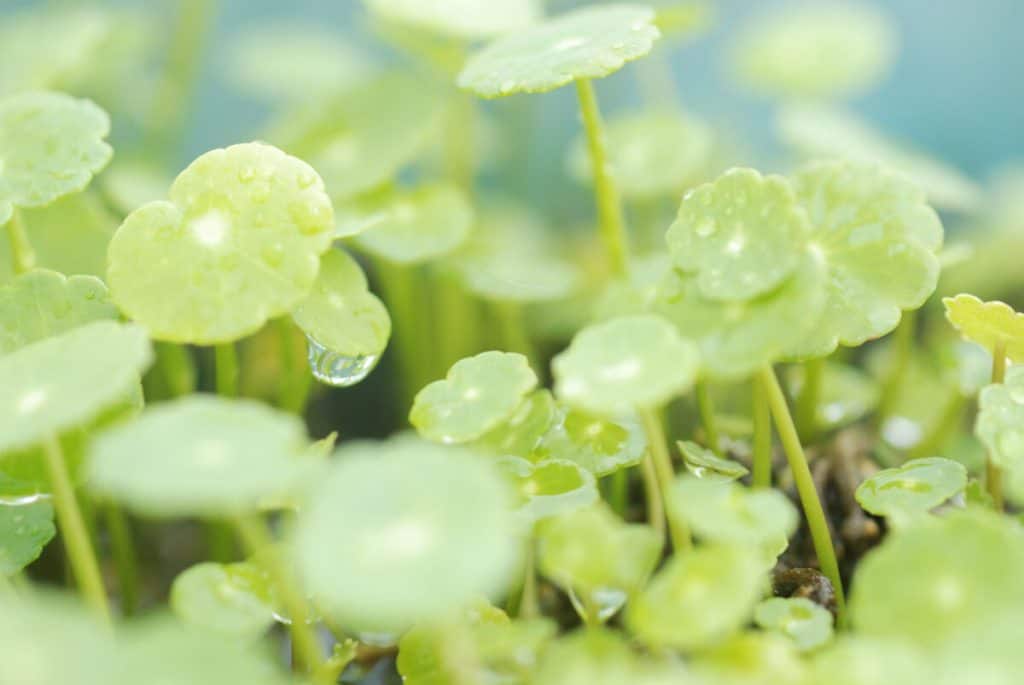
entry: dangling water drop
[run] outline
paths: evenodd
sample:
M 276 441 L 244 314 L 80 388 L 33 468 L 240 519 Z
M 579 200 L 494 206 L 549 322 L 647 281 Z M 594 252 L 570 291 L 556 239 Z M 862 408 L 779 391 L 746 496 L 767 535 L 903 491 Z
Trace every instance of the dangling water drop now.
M 380 355 L 364 355 L 350 356 L 337 353 L 329 349 L 307 334 L 307 344 L 308 362 L 313 376 L 320 382 L 337 387 L 346 387 L 351 386 L 363 380 L 371 372 L 378 362 Z
M 48 493 L 37 493 L 9 496 L 10 495 L 0 496 L 0 506 L 7 506 L 14 507 L 27 506 L 42 501 L 50 499 L 51 495 Z

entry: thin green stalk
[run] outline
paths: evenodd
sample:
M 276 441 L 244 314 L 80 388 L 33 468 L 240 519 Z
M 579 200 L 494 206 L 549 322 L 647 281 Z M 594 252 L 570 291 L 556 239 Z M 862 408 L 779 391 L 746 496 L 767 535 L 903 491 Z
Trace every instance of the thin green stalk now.
M 710 395 L 708 383 L 703 379 L 696 382 L 695 392 L 701 423 L 704 429 L 707 444 L 708 448 L 717 453 L 721 448 L 720 435 L 717 428 L 713 401 Z
M 772 438 L 771 415 L 768 394 L 763 378 L 756 376 L 752 381 L 753 444 L 752 467 L 752 485 L 756 488 L 770 488 L 772 484 Z
M 433 272 L 434 317 L 438 330 L 437 340 L 440 351 L 440 366 L 446 369 L 459 360 L 475 352 L 479 345 L 479 318 L 476 311 L 477 302 L 462 289 L 456 278 L 450 274 L 439 271 Z
M 10 246 L 14 273 L 19 274 L 29 271 L 36 266 L 36 257 L 19 210 L 15 209 L 6 225 L 6 229 Z
M 521 596 L 517 615 L 521 618 L 535 618 L 541 614 L 537 590 L 535 541 L 531 537 L 527 542 L 524 558 L 524 573 Z
M 475 177 L 476 163 L 474 144 L 476 137 L 476 111 L 474 101 L 468 93 L 460 93 L 453 100 L 447 113 L 447 120 L 444 134 L 445 152 L 445 161 L 448 177 L 466 191 L 471 193 Z
M 507 351 L 520 353 L 528 359 L 532 368 L 537 369 L 541 368 L 537 357 L 535 348 L 527 333 L 526 324 L 521 305 L 517 302 L 495 301 L 491 305 L 499 325 L 504 349 Z
M 109 603 L 103 583 L 98 561 L 75 494 L 74 489 L 59 440 L 54 434 L 43 441 L 43 456 L 53 491 L 53 503 L 68 559 L 83 597 L 93 610 L 108 623 L 112 621 Z
M 629 472 L 627 469 L 620 469 L 607 476 L 603 481 L 605 488 L 605 497 L 612 509 L 620 516 L 625 516 L 628 506 Z
M 194 361 L 189 350 L 186 346 L 173 343 L 162 343 L 156 343 L 156 365 L 163 377 L 165 386 L 171 398 L 182 396 L 194 392 L 196 376 Z
M 986 462 L 986 487 L 994 502 L 996 509 L 1002 510 L 1004 506 L 1001 469 L 994 462 L 990 453 Z M 1006 346 L 1005 342 L 999 342 L 992 351 L 992 362 L 991 383 L 1004 383 L 1006 366 Z
M 417 299 L 417 278 L 413 267 L 389 262 L 382 259 L 377 261 L 378 285 L 387 304 L 393 323 L 392 344 L 395 350 L 404 404 L 410 404 L 418 389 L 429 379 L 431 355 L 430 346 L 427 341 L 416 336 L 425 336 Z
M 281 350 L 281 360 L 283 371 L 278 390 L 277 399 L 278 406 L 284 410 L 299 415 L 304 413 L 312 383 L 312 377 L 306 359 L 305 350 L 300 350 L 297 355 L 295 347 L 296 335 L 293 327 L 288 317 L 281 317 L 275 321 Z
M 238 396 L 238 381 L 239 371 L 237 351 L 234 343 L 226 343 L 215 346 L 215 388 L 218 395 L 229 398 Z
M 302 662 L 304 668 L 315 676 L 323 672 L 324 655 L 313 627 L 309 621 L 309 612 L 306 600 L 302 595 L 286 561 L 275 544 L 272 534 L 265 520 L 259 515 L 239 516 L 235 522 L 239 534 L 248 551 L 252 555 L 260 554 L 266 565 L 266 569 L 279 591 L 281 600 L 291 620 L 290 629 L 295 649 Z M 317 685 L 328 685 L 326 681 L 320 680 Z
M 916 332 L 917 310 L 908 310 L 903 313 L 901 321 L 893 334 L 892 355 L 885 380 L 882 385 L 877 414 L 879 425 L 891 414 L 899 398 L 912 355 L 914 340 Z
M 578 79 L 575 83 L 590 156 L 601 239 L 604 245 L 613 275 L 625 276 L 629 269 L 628 241 L 621 199 L 607 157 L 605 134 L 596 96 L 592 82 L 588 79 Z
M 809 442 L 817 436 L 817 412 L 820 401 L 825 363 L 824 358 L 817 358 L 806 361 L 803 366 L 803 381 L 800 392 L 796 400 L 794 416 L 802 441 Z
M 647 450 L 640 463 L 641 473 L 644 487 L 648 524 L 658 532 L 664 538 L 666 530 L 666 516 L 657 474 L 651 454 L 651 450 Z
M 206 547 L 209 560 L 219 563 L 230 563 L 238 560 L 238 552 L 234 532 L 231 526 L 222 521 L 216 520 L 205 520 L 203 524 L 204 542 Z
M 639 410 L 640 416 L 648 443 L 648 454 L 651 458 L 659 487 L 657 491 L 661 499 L 661 508 L 667 515 L 667 504 L 670 489 L 674 481 L 675 477 L 662 422 L 658 412 L 650 409 Z M 692 545 L 690 532 L 684 522 L 673 516 L 667 516 L 668 528 L 673 547 L 676 552 L 688 550 Z
M 129 521 L 119 506 L 111 504 L 105 508 L 106 525 L 109 534 L 112 554 L 117 572 L 121 613 L 126 617 L 134 614 L 138 605 L 138 570 L 136 550 Z
M 835 593 L 837 608 L 837 624 L 845 626 L 846 617 L 845 595 L 829 527 L 806 457 L 784 395 L 772 366 L 766 366 L 759 372 L 767 392 L 772 415 L 796 485 L 821 570 L 831 582 Z

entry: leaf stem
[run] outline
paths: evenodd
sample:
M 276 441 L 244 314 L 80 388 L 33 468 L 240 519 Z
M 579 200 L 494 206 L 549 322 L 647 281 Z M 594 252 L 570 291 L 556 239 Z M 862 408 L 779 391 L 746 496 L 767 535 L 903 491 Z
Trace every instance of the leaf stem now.
M 589 79 L 577 79 L 576 83 L 578 99 L 589 150 L 599 222 L 600 234 L 613 274 L 622 277 L 628 273 L 629 265 L 628 241 L 621 199 L 608 161 L 604 129 L 593 84 Z
M 986 487 L 994 502 L 996 509 L 1001 511 L 1004 507 L 1004 503 L 1001 470 L 989 454 L 986 464 Z M 1006 366 L 1006 342 L 997 342 L 992 351 L 992 362 L 991 383 L 1004 383 Z
M 893 344 L 892 358 L 881 391 L 877 415 L 880 422 L 884 421 L 892 412 L 899 398 L 902 385 L 911 359 L 916 331 L 917 315 L 917 310 L 908 310 L 903 313 L 900 323 L 893 334 Z
M 710 394 L 709 386 L 706 380 L 701 379 L 696 382 L 695 389 L 696 399 L 701 422 L 704 429 L 707 447 L 717 454 L 721 447 L 720 436 L 715 418 L 714 404 Z
M 109 603 L 103 583 L 99 565 L 74 489 L 59 439 L 54 435 L 50 435 L 43 442 L 43 454 L 46 468 L 53 492 L 53 502 L 68 558 L 78 585 L 86 601 L 108 624 L 112 621 Z
M 629 469 L 621 468 L 607 476 L 602 480 L 605 487 L 605 496 L 612 509 L 620 516 L 625 516 L 628 506 L 629 484 Z
M 522 592 L 517 614 L 520 618 L 535 618 L 540 615 L 540 611 L 537 591 L 535 542 L 531 535 L 527 543 L 523 561 L 524 569 L 524 577 L 522 587 Z
M 156 343 L 156 366 L 162 375 L 166 389 L 171 398 L 183 396 L 195 390 L 195 372 L 194 361 L 189 350 L 186 346 L 173 343 L 162 343 Z
M 771 411 L 768 394 L 768 390 L 762 377 L 756 375 L 752 380 L 753 445 L 752 466 L 752 485 L 756 488 L 770 488 L 772 484 L 772 438 Z
M 281 317 L 274 322 L 279 336 L 283 371 L 277 394 L 277 403 L 281 409 L 301 416 L 304 413 L 312 383 L 312 376 L 305 360 L 305 349 L 296 354 L 295 343 L 297 337 L 289 317 Z
M 134 614 L 138 605 L 138 567 L 136 550 L 129 522 L 122 509 L 113 503 L 105 507 L 106 526 L 109 534 L 112 553 L 117 573 L 118 581 L 120 605 L 122 615 L 128 617 Z
M 238 378 L 239 372 L 237 352 L 234 342 L 215 345 L 215 386 L 217 394 L 229 398 L 238 397 Z
M 393 322 L 392 331 L 392 341 L 399 378 L 400 390 L 403 405 L 407 408 L 429 373 L 429 346 L 415 339 L 415 334 L 426 335 L 425 326 L 420 326 L 421 320 L 417 298 L 417 283 L 415 267 L 394 263 L 384 259 L 379 259 L 375 262 L 378 275 L 378 286 L 385 300 Z
M 6 225 L 6 229 L 11 249 L 13 268 L 15 274 L 25 273 L 36 266 L 36 255 L 29 238 L 20 212 L 16 207 Z
M 519 353 L 527 357 L 531 367 L 536 370 L 542 368 L 538 361 L 535 348 L 528 335 L 521 305 L 517 302 L 505 301 L 496 301 L 491 303 L 501 330 L 501 338 L 506 351 Z
M 692 545 L 691 535 L 687 526 L 679 517 L 668 515 L 667 505 L 669 497 L 669 492 L 675 477 L 662 422 L 657 411 L 643 408 L 639 413 L 648 442 L 647 458 L 651 458 L 658 486 L 656 492 L 661 501 L 661 509 L 667 519 L 669 532 L 673 547 L 676 552 L 688 550 Z
M 666 528 L 666 518 L 658 479 L 651 454 L 651 450 L 647 450 L 640 463 L 641 473 L 644 487 L 648 524 L 664 539 Z
M 259 515 L 253 514 L 235 518 L 235 524 L 240 536 L 250 555 L 259 555 L 280 593 L 281 599 L 291 621 L 290 627 L 294 648 L 301 659 L 305 669 L 315 676 L 325 672 L 321 669 L 324 662 L 324 656 L 314 628 L 309 621 L 309 613 L 306 601 L 297 588 L 297 584 L 286 562 L 276 545 L 272 534 L 264 518 Z M 323 681 L 318 681 L 318 685 L 328 685 Z
M 803 365 L 803 381 L 799 394 L 796 399 L 795 414 L 795 420 L 801 439 L 805 442 L 809 442 L 816 438 L 818 429 L 817 420 L 817 412 L 820 401 L 823 381 L 825 362 L 824 358 L 819 357 L 806 361 Z
M 767 392 L 772 415 L 796 485 L 821 570 L 832 583 L 837 603 L 837 624 L 843 626 L 846 619 L 845 596 L 836 556 L 827 519 L 794 423 L 778 380 L 771 366 L 766 366 L 759 372 Z

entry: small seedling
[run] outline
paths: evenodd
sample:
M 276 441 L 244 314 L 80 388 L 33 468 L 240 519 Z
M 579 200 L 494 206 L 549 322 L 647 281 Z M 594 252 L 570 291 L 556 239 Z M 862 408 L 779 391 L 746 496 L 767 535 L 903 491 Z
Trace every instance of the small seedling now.
M 923 458 L 909 461 L 899 467 L 880 471 L 860 484 L 856 491 L 857 500 L 865 510 L 875 515 L 887 517 L 893 524 L 904 524 L 909 518 L 928 512 L 963 491 L 967 484 L 967 471 L 961 464 L 947 459 L 937 458 Z

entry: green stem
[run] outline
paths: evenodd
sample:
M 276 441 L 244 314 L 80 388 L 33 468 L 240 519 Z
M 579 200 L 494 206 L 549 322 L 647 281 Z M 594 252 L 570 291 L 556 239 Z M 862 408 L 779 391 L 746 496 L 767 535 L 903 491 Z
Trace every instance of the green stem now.
M 771 409 L 769 403 L 768 390 L 762 377 L 757 376 L 752 379 L 753 445 L 752 468 L 752 483 L 755 488 L 770 488 L 772 484 L 772 442 Z
M 521 598 L 518 608 L 518 618 L 535 618 L 540 615 L 539 601 L 537 591 L 535 543 L 532 536 L 527 542 L 524 558 L 524 573 Z
M 664 538 L 666 530 L 666 519 L 662 496 L 656 471 L 651 454 L 651 450 L 647 450 L 640 463 L 641 472 L 644 488 L 648 523 L 653 528 Z
M 205 520 L 203 524 L 204 539 L 209 560 L 224 564 L 233 562 L 238 560 L 238 552 L 236 546 L 236 541 L 232 527 L 221 520 Z
M 629 471 L 626 469 L 619 469 L 608 476 L 604 479 L 606 499 L 613 510 L 620 516 L 625 516 L 627 511 L 628 503 L 629 479 Z
M 478 349 L 479 331 L 479 318 L 476 310 L 477 302 L 462 289 L 457 279 L 451 274 L 435 269 L 432 280 L 434 297 L 434 316 L 438 329 L 438 344 L 440 351 L 440 364 L 445 370 L 460 359 L 470 355 Z
M 990 453 L 986 462 L 986 486 L 989 493 L 992 497 L 996 508 L 1001 511 L 1004 506 L 1001 469 L 995 463 Z M 1006 366 L 1006 342 L 998 342 L 992 350 L 992 362 L 991 383 L 1004 383 Z
M 476 162 L 474 147 L 476 128 L 476 113 L 474 101 L 468 93 L 461 93 L 453 99 L 449 109 L 444 133 L 445 153 L 445 161 L 448 177 L 466 191 L 471 193 L 474 182 Z
M 315 676 L 323 672 L 322 667 L 324 656 L 313 626 L 309 621 L 309 613 L 306 601 L 300 592 L 287 564 L 275 542 L 265 520 L 258 515 L 241 516 L 236 519 L 236 527 L 250 555 L 259 555 L 279 592 L 283 604 L 291 620 L 290 629 L 294 647 L 303 664 L 304 668 Z M 329 685 L 323 681 L 318 681 L 318 685 Z
M 703 379 L 696 382 L 695 392 L 701 423 L 704 429 L 706 441 L 708 448 L 717 453 L 721 448 L 720 435 L 717 429 L 714 406 L 710 393 L 708 383 Z
M 662 511 L 668 514 L 667 505 L 672 485 L 675 477 L 662 422 L 658 412 L 650 409 L 642 409 L 639 413 L 648 442 L 648 453 L 651 457 L 657 481 Z M 674 550 L 678 552 L 688 550 L 692 545 L 690 532 L 684 522 L 675 516 L 667 515 L 668 527 Z
M 604 245 L 613 275 L 623 276 L 628 273 L 629 266 L 628 237 L 626 231 L 621 199 L 607 157 L 605 134 L 596 96 L 592 82 L 588 79 L 578 79 L 575 83 L 590 156 L 601 239 Z
M 277 402 L 281 409 L 301 416 L 304 413 L 312 383 L 312 377 L 307 363 L 305 350 L 301 350 L 296 354 L 295 343 L 296 339 L 295 330 L 288 317 L 281 317 L 274 322 L 279 335 L 283 370 L 278 389 Z
M 527 333 L 522 307 L 519 303 L 506 301 L 496 301 L 491 304 L 500 328 L 504 347 L 506 351 L 519 353 L 528 358 L 531 368 L 540 369 L 534 346 Z
M 825 363 L 824 358 L 815 358 L 804 363 L 803 381 L 800 392 L 796 400 L 795 419 L 801 439 L 806 442 L 813 440 L 817 434 L 817 412 L 820 401 Z
M 81 592 L 86 601 L 107 623 L 111 623 L 111 611 L 102 578 L 98 561 L 76 497 L 61 445 L 57 437 L 52 435 L 43 441 L 43 456 L 53 491 L 53 500 L 59 526 L 63 537 L 68 559 Z
M 845 595 L 827 519 L 794 423 L 778 380 L 771 366 L 765 366 L 759 373 L 766 389 L 772 415 L 796 485 L 821 570 L 833 585 L 837 606 L 837 623 L 842 627 L 846 621 Z
M 11 250 L 13 269 L 15 274 L 25 273 L 36 266 L 36 257 L 19 210 L 14 209 L 10 219 L 6 225 L 6 229 Z
M 877 415 L 879 423 L 883 422 L 893 411 L 899 399 L 902 388 L 902 384 L 907 372 L 912 355 L 916 330 L 917 314 L 916 310 L 909 310 L 904 312 L 900 323 L 893 334 L 893 344 L 892 356 L 885 379 L 882 386 Z
M 194 361 L 188 348 L 183 345 L 171 343 L 156 343 L 157 366 L 163 377 L 166 388 L 171 398 L 183 396 L 194 391 L 195 387 L 195 370 Z
M 389 262 L 382 259 L 377 261 L 378 285 L 387 304 L 393 323 L 392 345 L 395 351 L 400 380 L 403 405 L 409 406 L 420 387 L 429 380 L 430 368 L 430 347 L 424 339 L 416 337 L 428 335 L 422 326 L 417 299 L 417 278 L 413 267 Z
M 116 505 L 112 504 L 107 506 L 105 510 L 107 527 L 110 539 L 112 553 L 117 571 L 121 612 L 125 617 L 134 615 L 138 605 L 138 570 L 136 550 L 129 522 L 122 509 Z
M 237 351 L 234 343 L 226 343 L 215 346 L 215 388 L 218 395 L 231 398 L 238 396 L 238 378 L 239 372 Z

